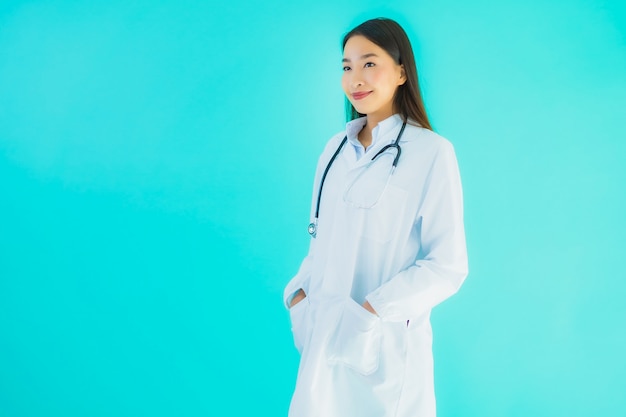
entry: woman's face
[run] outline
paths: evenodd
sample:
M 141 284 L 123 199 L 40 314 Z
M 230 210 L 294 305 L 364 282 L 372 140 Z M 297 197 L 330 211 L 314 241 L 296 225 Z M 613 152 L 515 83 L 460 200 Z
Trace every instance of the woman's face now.
M 396 64 L 392 57 L 383 49 L 363 36 L 357 35 L 350 37 L 344 48 L 342 86 L 345 93 L 351 103 L 358 112 L 370 116 L 376 116 L 378 121 L 393 115 L 393 100 L 396 89 L 406 81 L 405 73 L 402 65 Z

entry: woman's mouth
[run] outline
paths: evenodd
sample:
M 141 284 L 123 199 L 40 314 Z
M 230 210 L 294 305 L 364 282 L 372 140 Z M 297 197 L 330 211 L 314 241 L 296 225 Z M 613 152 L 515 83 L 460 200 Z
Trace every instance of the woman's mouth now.
M 356 100 L 360 100 L 366 97 L 370 94 L 371 94 L 371 91 L 367 91 L 369 92 L 362 92 L 352 93 L 352 97 Z

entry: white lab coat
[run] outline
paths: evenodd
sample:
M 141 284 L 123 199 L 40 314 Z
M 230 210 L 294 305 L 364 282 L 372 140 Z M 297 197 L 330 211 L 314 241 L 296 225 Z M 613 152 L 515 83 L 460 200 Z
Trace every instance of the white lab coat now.
M 364 168 L 379 149 L 395 140 L 402 124 L 401 116 L 395 115 L 379 123 L 373 132 L 375 140 L 364 156 L 357 160 L 354 147 L 347 143 L 333 163 L 323 187 L 317 236 L 311 239 L 309 251 L 298 272 L 285 287 L 284 302 L 301 287 L 308 296 L 290 310 L 294 339 L 301 356 L 296 385 L 289 412 L 289 417 L 435 417 L 435 407 L 430 312 L 433 307 L 457 291 L 467 275 L 467 259 L 463 221 L 462 192 L 456 156 L 450 142 L 430 130 L 408 124 L 400 141 L 402 151 L 397 168 L 391 176 L 386 175 L 396 152 L 388 150 L 363 174 Z M 311 216 L 313 221 L 321 175 L 346 133 L 342 132 L 331 138 L 319 160 L 314 183 Z M 385 190 L 372 208 L 363 208 L 345 201 L 361 202 L 381 189 Z M 367 299 L 379 315 L 372 315 L 360 305 Z M 348 197 L 345 189 L 353 182 L 355 186 Z M 390 178 L 385 189 L 382 179 Z M 354 182 L 354 178 L 361 174 L 361 180 Z

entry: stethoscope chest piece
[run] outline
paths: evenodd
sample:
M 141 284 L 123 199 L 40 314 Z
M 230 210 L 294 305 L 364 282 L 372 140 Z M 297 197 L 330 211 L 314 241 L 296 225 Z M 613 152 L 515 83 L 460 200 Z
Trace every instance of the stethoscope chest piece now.
M 314 238 L 316 237 L 317 227 L 315 223 L 310 223 L 308 227 L 308 233 Z

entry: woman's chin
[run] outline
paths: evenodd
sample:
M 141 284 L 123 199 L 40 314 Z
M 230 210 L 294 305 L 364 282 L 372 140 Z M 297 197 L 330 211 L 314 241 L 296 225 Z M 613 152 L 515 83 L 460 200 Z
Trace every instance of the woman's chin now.
M 366 115 L 369 113 L 370 109 L 369 109 L 364 106 L 357 106 L 359 107 L 353 105 L 353 106 L 357 112 L 361 114 Z

